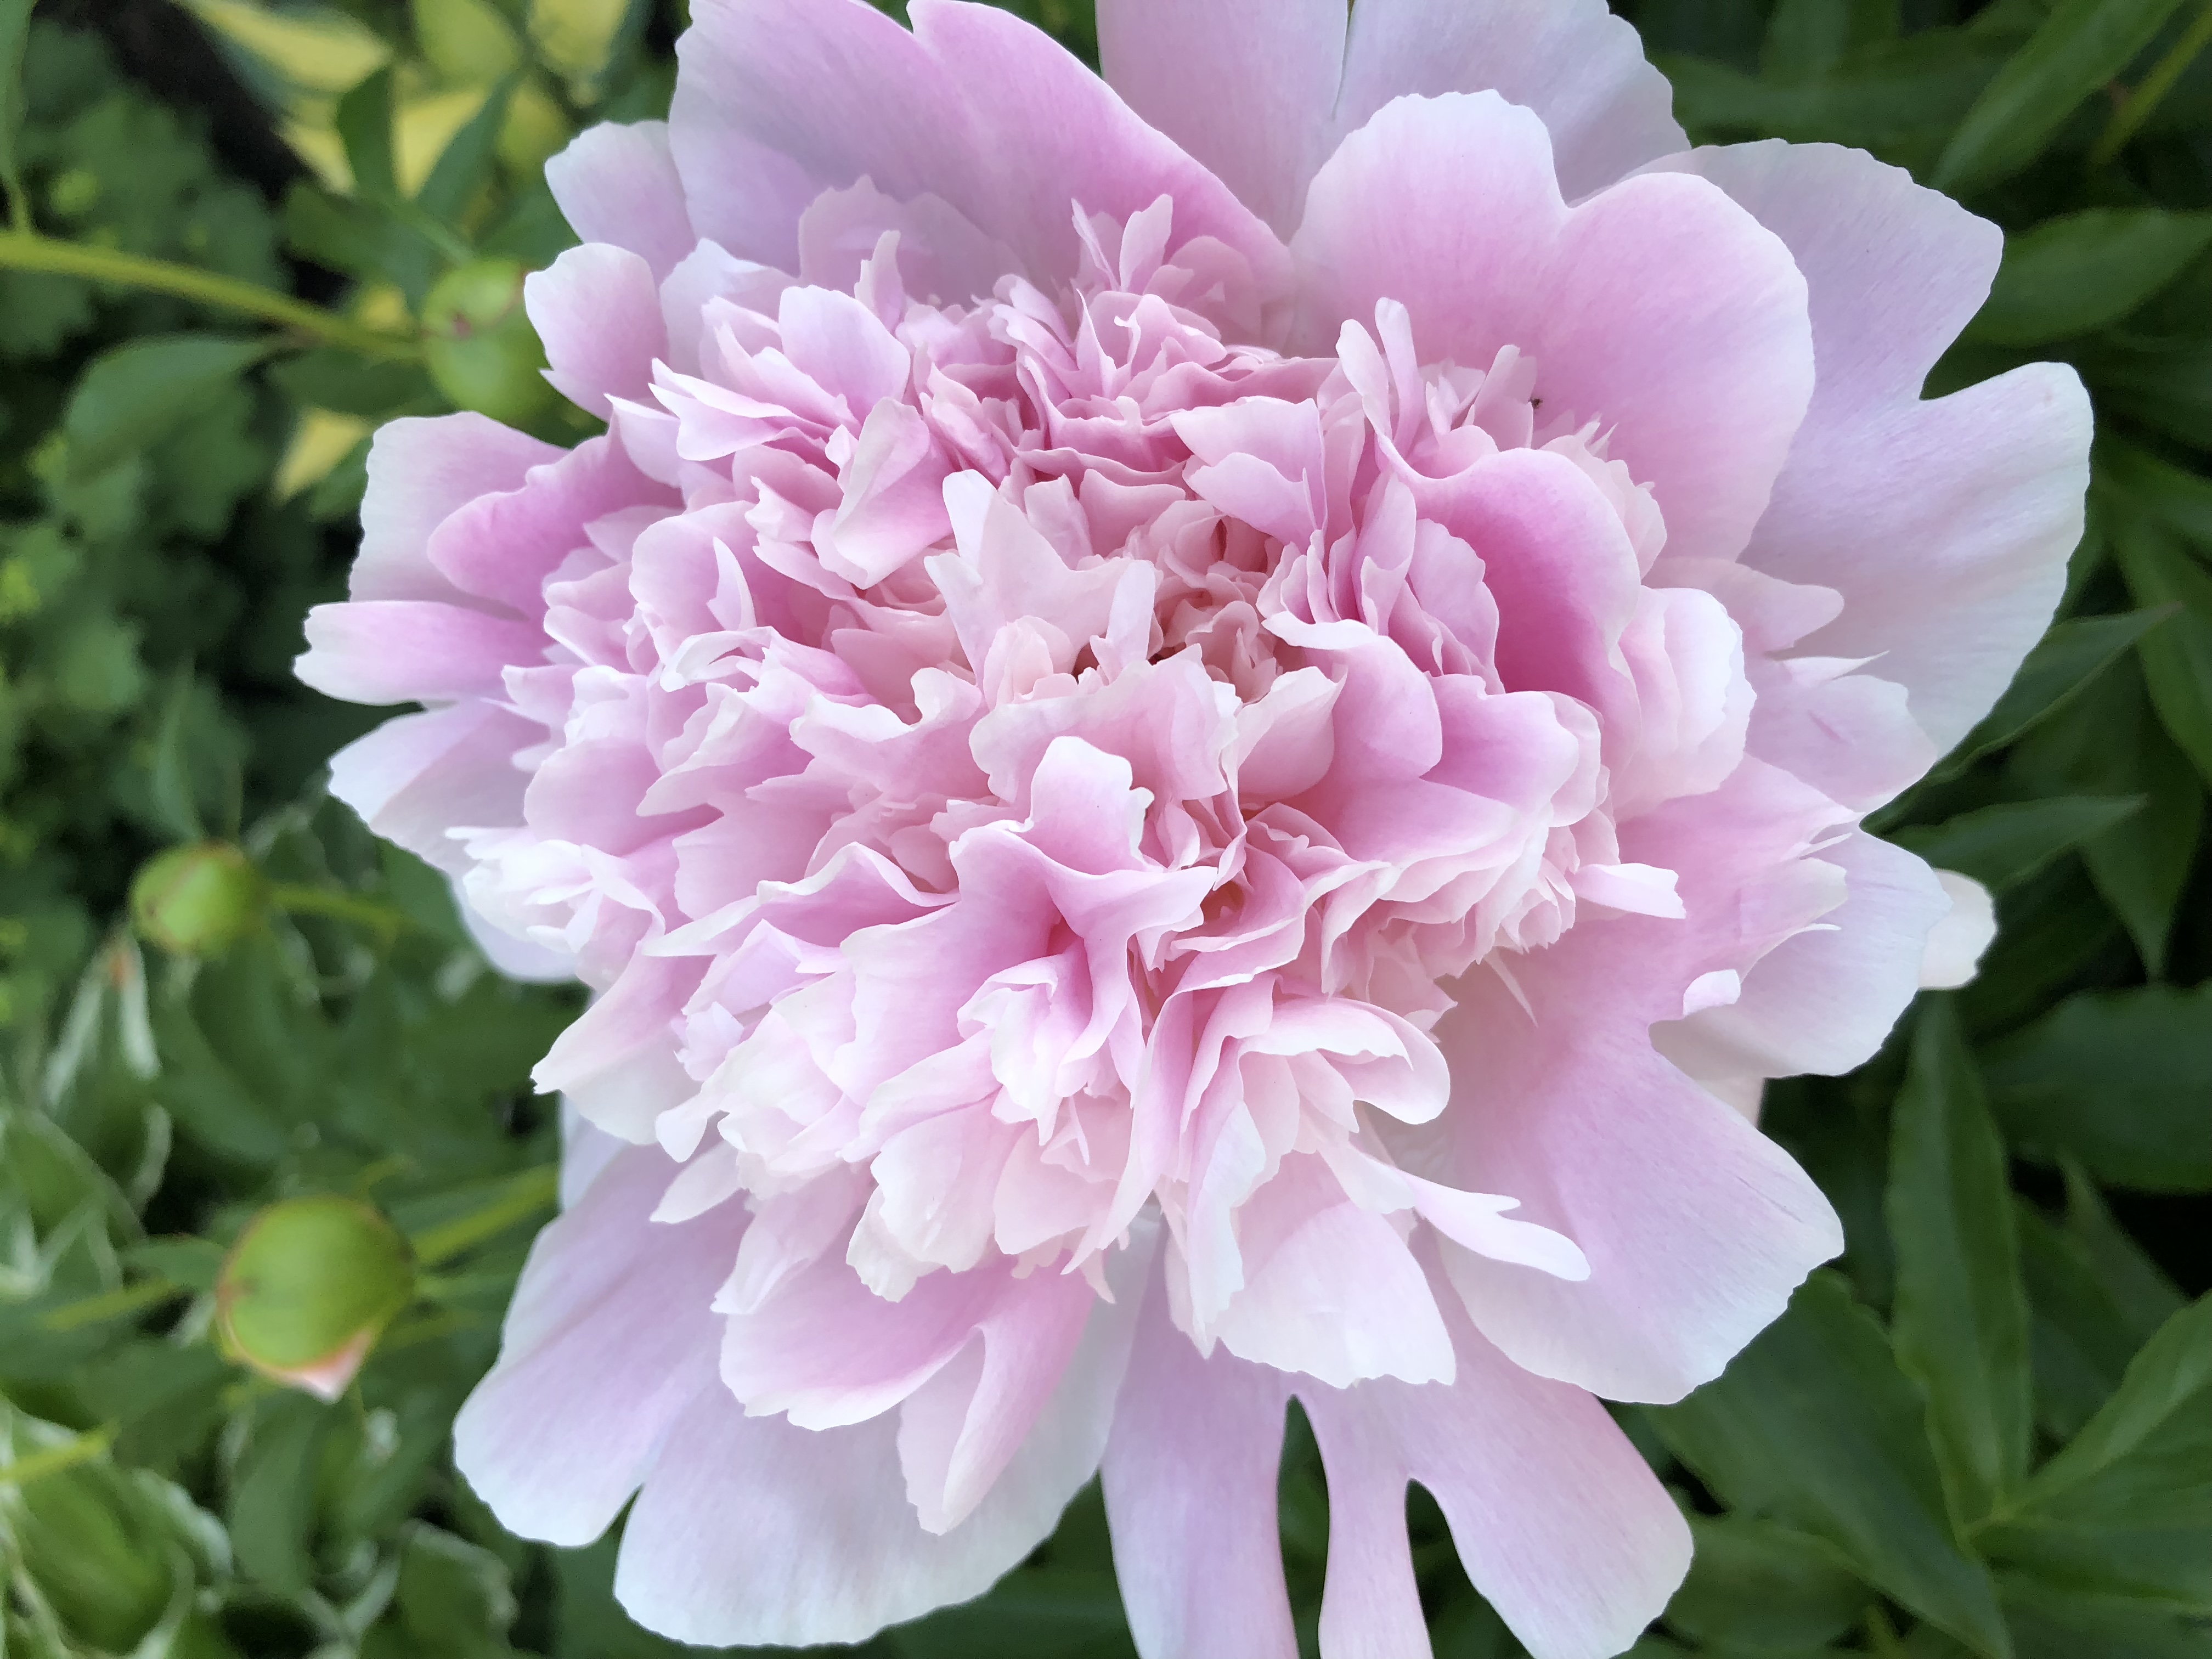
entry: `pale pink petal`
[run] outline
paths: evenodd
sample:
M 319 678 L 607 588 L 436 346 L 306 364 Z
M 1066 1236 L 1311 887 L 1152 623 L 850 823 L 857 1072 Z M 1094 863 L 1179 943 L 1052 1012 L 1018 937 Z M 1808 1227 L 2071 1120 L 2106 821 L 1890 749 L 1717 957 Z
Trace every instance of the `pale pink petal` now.
M 486 491 L 515 489 L 531 468 L 560 459 L 562 451 L 471 412 L 428 418 L 406 417 L 386 423 L 375 434 L 368 460 L 368 489 L 362 503 L 362 544 L 349 577 L 349 593 L 358 600 L 443 600 L 456 597 L 451 584 L 429 562 L 426 551 L 432 532 L 453 513 Z
M 1677 174 L 1631 178 L 1568 210 L 1552 173 L 1551 147 L 1540 120 L 1492 94 L 1396 100 L 1347 140 L 1321 171 L 1293 245 L 1301 281 L 1297 339 L 1312 347 L 1334 341 L 1344 321 L 1371 318 L 1380 300 L 1402 301 L 1413 316 L 1421 356 L 1485 366 L 1509 344 L 1534 357 L 1545 418 L 1595 423 L 1610 433 L 1607 452 L 1653 488 L 1674 556 L 1733 557 L 1760 517 L 1813 389 L 1814 363 L 1803 281 L 1782 243 L 1716 189 L 1680 189 Z
M 448 833 L 455 825 L 493 825 L 520 823 L 526 775 L 514 763 L 514 754 L 543 738 L 542 729 L 495 706 L 471 703 L 392 719 L 340 751 L 331 759 L 331 793 L 351 807 L 371 829 L 441 868 L 458 874 L 468 863 L 464 849 Z
M 1953 990 L 1971 982 L 1996 931 L 1993 901 L 1988 889 L 1971 878 L 1940 868 L 1935 873 L 1952 906 L 1929 933 L 1920 972 L 1921 988 Z
M 714 1291 L 737 1246 L 727 1217 L 714 1214 L 682 1228 L 659 1227 L 647 1218 L 675 1167 L 655 1148 L 625 1151 L 534 1243 L 509 1315 L 500 1361 L 455 1419 L 455 1462 L 473 1489 L 513 1531 L 567 1547 L 589 1543 L 605 1529 L 644 1477 L 678 1416 L 714 1382 Z
M 653 362 L 669 354 L 655 272 L 641 255 L 607 243 L 594 242 L 566 251 L 545 270 L 531 273 L 525 280 L 525 303 L 531 322 L 547 351 L 548 379 L 571 403 L 604 419 L 611 414 L 610 395 L 640 400 L 649 396 Z
M 1249 0 L 1200 5 L 1167 0 L 1103 0 L 1097 13 L 1103 74 L 1138 113 L 1212 170 L 1283 235 L 1294 231 L 1304 210 L 1307 185 L 1340 142 L 1396 96 L 1492 90 L 1537 112 L 1551 134 L 1561 190 L 1573 200 L 1682 145 L 1666 80 L 1645 63 L 1635 31 L 1595 0 L 1497 0 L 1474 6 L 1434 0 L 1361 0 L 1348 9 L 1328 0 L 1300 0 L 1294 9 Z
M 1246 1364 L 1219 1350 L 1203 1358 L 1169 1318 L 1164 1286 L 1153 1285 L 1146 1296 L 1102 1470 L 1117 1577 L 1136 1648 L 1149 1659 L 1191 1659 L 1231 1653 L 1254 1659 L 1293 1659 L 1298 1650 L 1291 1620 L 1277 1521 L 1277 1486 L 1290 1377 L 1267 1367 Z
M 1176 236 L 1213 235 L 1262 264 L 1280 260 L 1279 244 L 1220 182 L 1132 114 L 1111 92 L 1045 35 L 996 8 L 930 0 L 914 7 L 915 33 L 855 0 L 739 0 L 704 11 L 680 47 L 683 68 L 672 118 L 672 147 L 697 228 L 740 256 L 795 270 L 799 216 L 817 194 L 866 179 L 899 200 L 932 194 L 1012 248 L 1037 276 L 1071 274 L 1076 264 L 1075 206 L 1121 218 L 1168 194 L 1176 202 Z
M 497 694 L 507 667 L 543 659 L 546 641 L 538 627 L 455 605 L 422 601 L 381 600 L 319 606 L 311 611 L 304 625 L 309 648 L 295 663 L 295 672 L 306 684 L 332 696 L 375 705 Z
M 1344 1390 L 1298 1387 L 1326 1466 L 1330 1504 L 1329 1558 L 1319 1634 L 1325 1659 L 1422 1652 L 1426 1637 L 1405 1528 L 1407 1481 L 1419 1481 L 1443 1508 L 1468 1576 L 1529 1651 L 1548 1659 L 1609 1659 L 1626 1648 L 1664 1607 L 1690 1565 L 1691 1534 L 1674 1501 L 1597 1400 L 1579 1389 L 1530 1375 L 1454 1317 L 1459 1377 L 1446 1388 L 1414 1389 L 1388 1379 Z
M 2081 536 L 2091 410 L 2073 370 L 2049 364 L 2029 366 L 1933 403 L 1919 401 L 1924 375 L 1984 298 L 2002 248 L 1997 228 L 1858 150 L 1773 143 L 1700 150 L 1666 163 L 1711 179 L 1784 241 L 1808 282 L 1820 380 L 1806 422 L 1746 559 L 1765 572 L 1844 592 L 1844 614 L 1805 642 L 1804 649 L 1840 658 L 1879 657 L 1875 672 L 1907 687 L 1913 713 L 1941 751 L 1956 741 L 1992 704 L 2045 625 L 2063 586 L 2065 560 Z
M 670 146 L 668 125 L 661 121 L 629 125 L 603 124 L 587 129 L 545 164 L 547 183 L 568 222 L 583 242 L 611 244 L 641 256 L 657 276 L 665 276 L 696 244 Z

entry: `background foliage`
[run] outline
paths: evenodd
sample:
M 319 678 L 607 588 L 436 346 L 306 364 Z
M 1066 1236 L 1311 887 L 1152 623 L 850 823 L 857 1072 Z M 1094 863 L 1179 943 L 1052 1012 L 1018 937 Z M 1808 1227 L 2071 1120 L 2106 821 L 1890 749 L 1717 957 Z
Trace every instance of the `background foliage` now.
M 449 1468 L 451 1415 L 495 1350 L 499 1310 L 550 1192 L 551 1103 L 531 1097 L 526 1073 L 575 1002 L 489 973 L 433 876 L 323 798 L 321 761 L 368 721 L 289 680 L 305 607 L 340 592 L 372 424 L 467 402 L 568 441 L 580 432 L 537 392 L 511 281 L 566 243 L 537 167 L 582 122 L 665 107 L 677 9 L 647 0 L 194 0 L 0 1 L 0 162 L 16 230 L 0 240 L 0 1655 L 646 1659 L 678 1650 L 632 1627 L 611 1602 L 611 1546 L 552 1552 L 506 1536 Z M 1850 1249 L 1720 1380 L 1680 1406 L 1622 1416 L 1696 1519 L 1698 1565 L 1639 1655 L 2182 1659 L 2212 1643 L 2212 862 L 2202 857 L 2212 695 L 2212 4 L 2187 0 L 1644 0 L 1629 6 L 1701 142 L 1771 137 L 1858 144 L 1960 196 L 2008 235 L 1996 292 L 1930 392 L 2048 356 L 2080 368 L 2100 419 L 2092 515 L 2061 617 L 1993 715 L 1876 828 L 1997 891 L 2002 931 L 1975 984 L 1923 1006 L 1859 1074 L 1775 1085 L 1765 1117 L 1845 1215 Z M 413 1292 L 350 1390 L 327 1406 L 231 1358 L 216 1290 L 226 1249 L 270 1202 L 313 1193 L 365 1198 L 414 1242 Z M 982 1601 L 882 1637 L 868 1651 L 907 1658 L 1127 1655 L 1095 1493 L 1033 1561 Z M 1519 1650 L 1461 1575 L 1434 1505 L 1412 1493 L 1418 1564 L 1443 1659 L 1501 1659 Z M 1310 1643 L 1328 1526 L 1318 1462 L 1295 1419 L 1283 1469 L 1285 1559 Z M 193 906 L 157 881 L 135 932 L 126 902 L 132 872 L 167 847 L 236 845 Z M 1041 0 L 1030 14 L 1088 55 L 1084 0 Z

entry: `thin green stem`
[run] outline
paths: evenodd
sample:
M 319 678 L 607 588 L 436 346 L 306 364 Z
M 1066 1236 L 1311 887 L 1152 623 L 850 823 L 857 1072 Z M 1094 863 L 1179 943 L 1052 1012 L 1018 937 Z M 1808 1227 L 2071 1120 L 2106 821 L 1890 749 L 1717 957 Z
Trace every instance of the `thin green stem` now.
M 117 1432 L 114 1425 L 105 1425 L 79 1435 L 70 1440 L 18 1458 L 0 1468 L 0 1486 L 21 1488 L 46 1476 L 105 1455 L 112 1445 Z
M 165 1279 L 155 1278 L 63 1305 L 46 1313 L 40 1322 L 50 1331 L 63 1332 L 136 1313 L 187 1293 L 186 1289 Z
M 2140 129 L 2198 54 L 2212 43 L 2212 3 L 2208 3 L 2192 25 L 2136 87 L 2130 90 L 2112 115 L 2106 129 L 2089 153 L 2089 165 L 2095 168 L 2110 163 Z
M 288 914 L 314 914 L 349 921 L 374 929 L 387 940 L 417 924 L 398 908 L 374 901 L 302 884 L 278 883 L 268 889 L 270 902 Z
M 548 1164 L 525 1170 L 507 1182 L 501 1194 L 479 1210 L 422 1231 L 410 1240 L 417 1265 L 431 1268 L 493 1237 L 553 1205 L 558 1194 L 558 1167 Z
M 172 295 L 206 305 L 258 317 L 320 342 L 374 357 L 406 359 L 420 356 L 419 344 L 411 338 L 372 330 L 331 312 L 258 285 L 185 264 L 54 239 L 18 229 L 0 236 L 0 267 L 85 278 Z

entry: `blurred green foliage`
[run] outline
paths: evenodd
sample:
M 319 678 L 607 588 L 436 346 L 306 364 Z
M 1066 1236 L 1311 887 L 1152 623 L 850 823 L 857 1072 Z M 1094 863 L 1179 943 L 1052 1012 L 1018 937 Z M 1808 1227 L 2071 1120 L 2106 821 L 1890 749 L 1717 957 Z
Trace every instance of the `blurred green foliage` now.
M 612 1545 L 552 1552 L 501 1533 L 447 1462 L 452 1413 L 495 1352 L 499 1314 L 549 1194 L 556 1129 L 526 1072 L 577 1006 L 573 993 L 511 985 L 485 968 L 434 872 L 373 839 L 320 792 L 323 759 L 370 721 L 289 679 L 303 611 L 341 591 L 368 432 L 377 421 L 513 393 L 512 364 L 440 365 L 439 319 L 489 305 L 568 240 L 538 168 L 580 125 L 665 107 L 680 8 L 635 0 L 186 0 L 301 161 L 282 200 L 226 173 L 204 112 L 167 106 L 130 80 L 100 40 L 0 3 L 0 184 L 43 236 L 227 281 L 107 280 L 0 266 L 0 1653 L 77 1656 L 648 1659 L 680 1651 L 634 1627 L 611 1603 Z M 2212 5 L 2176 0 L 1640 0 L 1628 5 L 1702 143 L 1776 137 L 1863 145 L 2002 224 L 2007 252 L 1990 302 L 1930 380 L 1938 393 L 2039 356 L 2076 365 L 2100 417 L 2091 519 L 2061 617 L 1993 714 L 1875 827 L 1993 888 L 2002 930 L 1975 984 L 1924 1005 L 1860 1073 L 1774 1085 L 1765 1117 L 1845 1215 L 1850 1248 L 1719 1380 L 1679 1406 L 1620 1415 L 1696 1518 L 1698 1564 L 1640 1655 L 2171 1659 L 2212 1646 L 2212 868 L 2202 854 L 2212 714 Z M 225 1252 L 268 1205 L 313 1194 L 366 1202 L 411 1241 L 415 1291 L 345 1395 L 329 1406 L 236 1364 L 217 1335 Z M 907 1659 L 1127 1655 L 1095 1492 L 1031 1562 L 984 1599 L 885 1636 L 868 1651 Z M 1519 1650 L 1462 1575 L 1435 1504 L 1411 1493 L 1417 1564 L 1441 1659 L 1508 1659 Z M 1282 1475 L 1285 1560 L 1310 1650 L 1328 1541 L 1328 1501 L 1310 1437 L 1294 1414 Z M 1088 4 L 1038 0 L 1027 13 L 1091 57 Z M 507 411 L 563 442 L 588 423 L 527 398 Z

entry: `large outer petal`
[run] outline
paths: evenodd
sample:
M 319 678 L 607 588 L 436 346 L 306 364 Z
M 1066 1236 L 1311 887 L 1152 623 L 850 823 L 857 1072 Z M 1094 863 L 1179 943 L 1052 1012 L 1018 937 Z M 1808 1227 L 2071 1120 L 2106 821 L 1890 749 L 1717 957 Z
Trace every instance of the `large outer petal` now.
M 1315 178 L 1305 218 L 1291 244 L 1300 283 L 1293 343 L 1301 349 L 1330 350 L 1345 320 L 1368 322 L 1386 297 L 1407 306 L 1420 356 L 1487 368 L 1500 347 L 1512 343 L 1534 357 L 1545 422 L 1567 416 L 1610 430 L 1610 453 L 1654 489 L 1675 556 L 1733 558 L 1759 520 L 1813 391 L 1814 357 L 1804 283 L 1784 246 L 1717 190 L 1653 188 L 1686 182 L 1671 174 L 1631 178 L 1570 209 L 1560 198 L 1542 122 L 1492 93 L 1397 100 L 1350 137 Z
M 1050 1534 L 1064 1507 L 1099 1467 L 1130 1346 L 1133 1297 L 1121 1307 L 1099 1304 L 1063 1377 L 1021 1445 L 971 1514 L 945 1533 L 925 1532 L 907 1498 L 895 1413 L 847 1427 L 810 1432 L 781 1418 L 750 1418 L 724 1389 L 702 1393 L 668 1436 L 665 1456 L 647 1477 L 627 1523 L 616 1582 L 617 1596 L 640 1623 L 680 1640 L 707 1645 L 800 1645 L 863 1640 L 883 1627 L 981 1593 Z
M 586 1544 L 606 1528 L 647 1473 L 670 1427 L 696 1397 L 714 1391 L 717 1324 L 711 1302 L 734 1256 L 744 1214 L 721 1212 L 678 1228 L 659 1227 L 647 1218 L 676 1167 L 657 1147 L 623 1151 L 534 1244 L 506 1322 L 501 1360 L 466 1402 L 454 1425 L 456 1465 L 510 1531 L 565 1546 Z
M 355 810 L 370 829 L 452 875 L 463 874 L 471 864 L 464 848 L 447 833 L 456 826 L 491 827 L 520 824 L 527 775 L 513 763 L 516 752 L 544 740 L 544 728 L 493 704 L 474 702 L 392 719 L 336 754 L 331 761 L 331 793 Z
M 1667 81 L 1644 61 L 1636 32 L 1597 0 L 1364 0 L 1349 9 L 1337 0 L 1103 0 L 1097 10 L 1101 59 L 1107 79 L 1146 119 L 1208 166 L 1282 234 L 1296 229 L 1310 181 L 1342 138 L 1398 95 L 1494 90 L 1540 115 L 1553 137 L 1560 186 L 1572 200 L 1681 145 Z
M 1164 1291 L 1156 1289 L 1144 1314 L 1103 1470 L 1117 1567 L 1137 1646 L 1146 1659 L 1285 1659 L 1295 1653 L 1275 1527 L 1276 1468 L 1285 1402 L 1295 1392 L 1312 1421 L 1328 1473 L 1331 1547 L 1320 1636 L 1323 1659 L 1396 1659 L 1428 1651 L 1404 1521 L 1407 1483 L 1419 1480 L 1443 1506 L 1470 1577 L 1539 1659 L 1606 1659 L 1624 1649 L 1662 1607 L 1689 1564 L 1689 1534 L 1670 1498 L 1594 1398 L 1519 1370 L 1448 1309 L 1460 1365 L 1454 1383 L 1415 1385 L 1380 1379 L 1340 1390 L 1217 1353 L 1202 1360 L 1167 1316 Z
M 671 120 L 672 147 L 696 228 L 739 256 L 795 270 L 799 216 L 817 194 L 866 179 L 897 200 L 933 194 L 1017 252 L 1032 276 L 1072 275 L 1078 261 L 1074 208 L 1125 218 L 1167 193 L 1176 199 L 1176 240 L 1209 234 L 1245 253 L 1262 277 L 1279 274 L 1281 244 L 1220 181 L 1129 111 L 1104 83 L 1042 33 L 998 9 L 945 0 L 916 0 L 912 33 L 860 0 L 719 0 L 701 6 L 678 50 L 682 66 Z
M 376 432 L 368 459 L 368 488 L 362 508 L 362 540 L 349 576 L 349 596 L 357 600 L 449 600 L 458 591 L 427 556 L 430 534 L 451 514 L 484 492 L 518 489 L 532 468 L 561 460 L 563 451 L 472 412 L 433 417 L 409 417 L 389 422 Z
M 586 130 L 546 164 L 546 180 L 566 219 L 583 242 L 612 244 L 643 256 L 657 276 L 665 276 L 696 245 L 670 146 L 666 123 L 646 122 L 625 125 L 605 122 Z
M 1745 561 L 1778 577 L 1837 588 L 1847 599 L 1842 616 L 1799 645 L 1808 654 L 1881 658 L 1875 672 L 1906 687 L 1915 718 L 1947 750 L 1990 707 L 2045 625 L 2063 585 L 2065 559 L 2080 538 L 2092 414 L 2074 371 L 2059 364 L 2033 364 L 1933 403 L 1918 396 L 1927 372 L 1983 301 L 2002 252 L 1999 230 L 1859 150 L 1768 143 L 1698 150 L 1658 165 L 1711 179 L 1784 241 L 1808 279 L 1818 377 L 1813 402 Z

